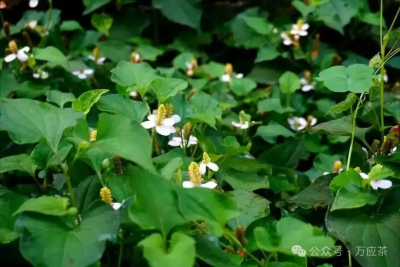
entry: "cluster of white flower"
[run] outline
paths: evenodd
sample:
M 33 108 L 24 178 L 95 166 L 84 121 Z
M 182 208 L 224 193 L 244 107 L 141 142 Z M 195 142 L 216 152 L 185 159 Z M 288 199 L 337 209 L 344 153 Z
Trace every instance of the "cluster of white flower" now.
M 301 20 L 297 20 L 299 21 L 297 23 L 292 25 L 292 29 L 290 30 L 290 34 L 289 36 L 286 32 L 282 32 L 281 35 L 281 37 L 283 41 L 283 44 L 287 46 L 294 45 L 295 45 L 302 35 L 303 36 L 307 36 L 308 34 L 307 30 L 309 29 L 309 24 L 305 23 Z
M 293 117 L 288 119 L 288 122 L 292 130 L 297 131 L 299 131 L 306 128 L 307 127 L 313 126 L 317 123 L 317 119 L 312 116 L 308 116 L 307 120 L 301 117 Z

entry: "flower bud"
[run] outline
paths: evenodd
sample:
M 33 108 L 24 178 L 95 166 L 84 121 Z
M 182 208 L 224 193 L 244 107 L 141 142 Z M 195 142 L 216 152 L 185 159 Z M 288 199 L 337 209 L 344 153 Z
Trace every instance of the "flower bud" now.
M 231 75 L 233 74 L 233 68 L 232 64 L 228 63 L 225 65 L 225 73 Z
M 98 60 L 100 56 L 100 51 L 98 47 L 96 46 L 93 50 L 93 56 L 95 60 Z
M 340 161 L 335 161 L 333 167 L 333 172 L 335 173 L 339 173 L 342 168 L 342 162 Z
M 370 67 L 379 68 L 382 63 L 382 61 L 379 53 L 378 52 L 375 56 L 370 59 L 369 64 Z
M 16 54 L 18 53 L 18 48 L 16 42 L 13 40 L 8 43 L 8 48 L 9 52 Z
M 247 247 L 247 243 L 248 244 L 246 237 L 245 239 L 245 228 L 242 226 L 238 226 L 237 228 L 236 226 L 235 233 L 236 239 L 240 242 L 243 247 Z
M 6 20 L 3 24 L 4 36 L 6 36 L 4 37 L 8 39 L 10 35 L 10 23 L 7 21 Z
M 78 214 L 78 209 L 76 207 L 72 207 L 68 209 L 67 212 L 68 215 L 75 216 Z
M 361 169 L 358 167 L 354 168 L 354 169 L 357 173 L 361 173 Z
M 97 135 L 97 131 L 98 130 L 94 129 L 90 131 L 90 141 L 96 141 Z
M 102 168 L 105 169 L 109 167 L 109 160 L 110 159 L 106 158 L 102 161 Z

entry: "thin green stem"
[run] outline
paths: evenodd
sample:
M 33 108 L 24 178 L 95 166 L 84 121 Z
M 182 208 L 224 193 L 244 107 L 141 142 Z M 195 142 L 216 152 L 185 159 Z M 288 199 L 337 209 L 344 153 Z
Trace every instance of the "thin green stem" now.
M 384 63 L 383 63 L 381 68 L 380 83 L 380 98 L 381 124 L 381 144 L 385 143 L 384 142 L 384 78 L 385 72 L 384 67 Z M 386 48 L 382 47 L 381 52 L 382 61 L 384 61 L 385 55 L 385 49 Z
M 395 23 L 395 20 L 396 22 L 398 16 L 400 12 L 400 7 L 399 7 L 393 20 L 389 29 L 388 34 L 389 35 Z M 382 19 L 382 14 L 381 17 Z
M 245 254 L 252 258 L 259 266 L 263 267 L 264 265 L 263 263 L 250 252 L 249 253 L 246 249 L 234 235 L 228 231 L 225 231 L 225 234 L 229 237 L 228 239 L 234 242 L 238 247 L 245 252 Z
M 52 0 L 48 0 L 49 4 L 49 16 L 46 27 L 46 30 L 49 30 L 50 24 L 52 20 L 52 16 L 53 6 Z
M 356 120 L 358 111 L 362 101 L 364 94 L 365 93 L 363 93 L 358 101 L 357 105 L 352 118 L 352 129 L 351 140 L 348 157 L 347 164 L 346 170 L 347 168 L 347 171 L 350 167 L 351 158 L 352 154 L 353 147 L 355 134 Z
M 118 267 L 121 267 L 123 256 L 124 243 L 123 242 L 123 235 L 124 233 L 122 229 L 121 232 L 121 237 L 120 235 L 121 239 L 120 244 L 119 254 L 118 263 Z
M 270 253 L 267 258 L 266 261 L 265 266 L 269 266 L 269 263 L 272 257 L 275 256 L 275 253 Z
M 146 94 L 141 94 L 142 102 L 145 104 L 147 112 L 147 115 L 151 115 L 151 111 L 149 106 L 146 100 L 145 95 Z
M 352 252 L 348 251 L 348 257 L 349 263 L 349 267 L 352 267 L 352 258 L 351 253 Z
M 383 35 L 382 31 L 383 27 L 383 0 L 381 0 L 380 3 L 380 46 L 382 49 L 383 44 L 382 46 L 383 39 Z
M 288 93 L 286 96 L 286 106 L 287 108 L 291 107 L 290 103 L 291 97 L 290 93 L 289 95 Z

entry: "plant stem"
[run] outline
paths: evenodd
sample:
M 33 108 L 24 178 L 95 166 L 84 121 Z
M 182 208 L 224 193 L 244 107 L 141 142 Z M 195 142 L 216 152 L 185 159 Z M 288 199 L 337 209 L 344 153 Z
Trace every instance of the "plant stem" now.
M 146 100 L 145 95 L 146 94 L 141 94 L 142 102 L 145 104 L 147 112 L 147 115 L 151 115 L 150 107 L 149 106 Z
M 49 4 L 49 16 L 46 27 L 46 30 L 49 30 L 50 24 L 52 20 L 52 15 L 53 5 L 52 0 L 48 0 Z
M 118 263 L 118 267 L 121 267 L 123 255 L 124 244 L 123 243 L 123 235 L 124 233 L 122 229 L 121 232 L 121 237 L 120 235 L 121 239 L 120 244 L 119 254 Z
M 357 105 L 352 118 L 352 131 L 351 140 L 348 157 L 347 164 L 346 170 L 347 168 L 347 171 L 350 167 L 351 158 L 354 141 L 355 134 L 356 120 L 358 111 L 364 95 L 364 93 L 363 93 L 358 101 Z
M 245 252 L 245 254 L 252 258 L 259 266 L 263 267 L 264 265 L 260 260 L 255 257 L 252 253 L 247 251 L 245 247 L 243 247 L 241 243 L 237 240 L 235 236 L 228 231 L 225 231 L 225 233 L 229 238 L 229 240 L 233 241 L 239 248 Z
M 384 74 L 385 76 L 384 64 L 382 64 L 381 72 L 380 77 L 380 98 L 381 124 L 381 144 L 385 143 L 384 142 Z M 381 52 L 382 62 L 384 62 L 385 53 L 385 49 L 386 48 L 382 47 Z
M 349 263 L 349 267 L 352 267 L 352 260 L 351 253 L 352 252 L 348 251 L 348 257 Z

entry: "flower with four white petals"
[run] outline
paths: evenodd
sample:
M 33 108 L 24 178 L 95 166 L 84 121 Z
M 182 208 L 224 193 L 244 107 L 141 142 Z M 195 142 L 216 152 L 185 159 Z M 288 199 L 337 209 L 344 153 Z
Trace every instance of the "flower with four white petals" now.
M 287 34 L 284 32 L 282 32 L 281 35 L 280 35 L 283 41 L 283 44 L 287 46 L 293 45 L 297 44 L 297 41 L 295 40 L 299 39 L 297 34 L 294 38 L 292 38 Z
M 182 187 L 187 188 L 200 187 L 212 189 L 216 187 L 217 187 L 217 183 L 213 181 L 211 181 L 204 183 L 203 182 L 202 174 L 201 174 L 199 165 L 195 162 L 191 162 L 191 163 L 188 168 L 188 176 L 189 174 L 190 181 L 185 181 L 182 183 Z
M 37 6 L 39 2 L 39 0 L 30 0 L 29 2 L 29 6 L 32 8 L 38 7 Z
M 220 79 L 221 81 L 226 82 L 231 82 L 232 78 L 232 76 L 228 74 L 223 74 Z M 235 76 L 235 78 L 239 79 L 243 78 L 243 74 L 241 73 L 237 73 L 239 74 L 235 74 L 234 78 Z
M 307 30 L 309 29 L 309 24 L 305 23 L 301 20 L 297 20 L 299 21 L 297 23 L 292 25 L 292 30 L 291 28 L 290 34 L 294 35 L 295 36 L 307 36 L 308 34 Z
M 217 185 L 214 181 L 210 181 L 205 183 L 200 184 L 200 187 L 206 188 L 213 189 L 218 186 Z M 187 188 L 191 188 L 195 187 L 195 184 L 189 181 L 185 181 L 182 183 L 182 187 Z
M 206 172 L 206 168 L 208 168 L 213 171 L 218 171 L 219 169 L 218 165 L 212 162 L 210 158 L 206 152 L 203 153 L 203 158 L 199 168 L 201 174 L 205 174 Z
M 166 117 L 167 113 L 166 107 L 162 104 L 161 104 L 156 112 L 155 113 L 157 114 L 152 114 L 147 117 L 148 121 L 142 122 L 141 124 L 144 128 L 148 129 L 155 128 L 155 129 L 159 134 L 164 136 L 168 136 L 176 131 L 175 127 L 172 126 L 179 120 L 180 122 L 180 118 L 177 114 L 173 119 L 172 117 L 168 118 Z
M 49 77 L 49 73 L 43 70 L 39 70 L 36 72 L 34 72 L 32 76 L 36 79 L 47 79 Z
M 100 57 L 96 59 L 93 55 L 89 55 L 88 57 L 89 59 L 94 61 L 99 65 L 103 65 L 103 64 L 106 59 L 105 57 Z
M 186 140 L 185 137 L 185 132 L 186 131 L 182 130 L 182 135 L 184 138 L 182 141 L 182 137 L 173 137 L 168 143 L 168 145 L 175 147 L 176 147 L 180 146 L 181 148 L 184 146 L 188 147 L 192 145 L 196 145 L 198 143 L 198 139 L 197 138 L 193 136 L 189 136 L 189 140 Z
M 95 72 L 91 69 L 83 69 L 85 70 L 80 70 L 74 71 L 71 73 L 81 79 L 85 79 L 89 76 L 93 74 Z
M 315 89 L 315 83 L 316 85 L 315 81 L 309 82 L 307 78 L 303 77 L 300 80 L 301 85 L 302 85 L 301 89 L 303 92 L 307 92 Z
M 387 189 L 391 187 L 392 187 L 392 181 L 388 180 L 378 180 L 370 179 L 368 175 L 369 174 L 361 173 L 360 172 L 360 177 L 361 175 L 362 179 L 366 179 L 370 180 L 369 182 L 372 189 L 376 190 L 379 188 L 383 189 Z
M 25 53 L 29 52 L 30 48 L 27 46 L 23 47 L 23 48 L 18 50 L 17 46 L 15 42 L 16 41 L 10 41 L 7 50 L 11 53 L 5 57 L 4 60 L 7 63 L 17 59 L 22 62 L 23 62 L 27 61 L 28 57 L 29 56 Z
M 307 120 L 301 117 L 296 117 L 290 118 L 289 117 L 288 122 L 292 130 L 299 131 L 305 128 L 310 126 L 314 126 L 317 122 L 317 119 L 310 115 L 307 118 Z

